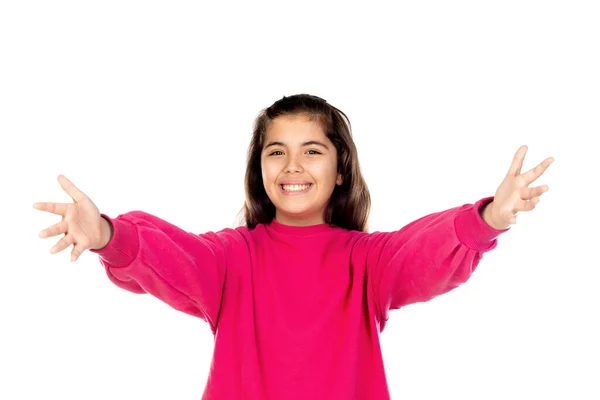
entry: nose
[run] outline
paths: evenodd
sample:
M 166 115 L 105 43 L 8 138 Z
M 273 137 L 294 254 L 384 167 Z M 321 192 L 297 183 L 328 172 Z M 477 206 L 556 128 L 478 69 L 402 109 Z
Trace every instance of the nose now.
M 285 166 L 285 172 L 288 173 L 295 173 L 302 172 L 303 170 L 302 164 L 298 161 L 297 157 L 291 156 L 290 156 Z

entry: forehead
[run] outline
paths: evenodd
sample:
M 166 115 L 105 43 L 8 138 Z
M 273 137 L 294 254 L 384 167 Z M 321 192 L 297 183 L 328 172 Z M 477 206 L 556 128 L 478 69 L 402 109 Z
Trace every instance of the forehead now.
M 265 142 L 274 141 L 279 141 L 292 144 L 296 142 L 303 142 L 309 140 L 329 141 L 328 140 L 318 119 L 311 119 L 307 116 L 303 115 L 294 115 L 292 116 L 280 116 L 271 121 L 266 131 Z

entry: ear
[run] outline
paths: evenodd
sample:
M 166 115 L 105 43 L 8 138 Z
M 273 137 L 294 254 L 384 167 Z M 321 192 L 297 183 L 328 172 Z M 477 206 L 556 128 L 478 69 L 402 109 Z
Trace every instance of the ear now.
M 336 181 L 337 186 L 338 185 L 341 185 L 343 182 L 343 178 L 341 174 L 338 174 Z

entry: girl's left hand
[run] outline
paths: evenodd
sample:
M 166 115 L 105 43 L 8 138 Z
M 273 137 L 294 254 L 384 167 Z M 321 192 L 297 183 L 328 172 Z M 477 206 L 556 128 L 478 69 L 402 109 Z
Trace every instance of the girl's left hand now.
M 540 201 L 539 197 L 550 188 L 546 185 L 529 188 L 528 186 L 538 179 L 546 170 L 554 160 L 553 156 L 548 158 L 538 165 L 525 173 L 521 174 L 521 170 L 525 156 L 528 150 L 527 146 L 521 146 L 516 153 L 507 175 L 496 191 L 493 201 L 486 206 L 482 213 L 482 217 L 487 224 L 496 229 L 501 230 L 507 229 L 511 225 L 516 223 L 516 216 L 519 211 L 530 211 L 534 209 L 536 205 Z

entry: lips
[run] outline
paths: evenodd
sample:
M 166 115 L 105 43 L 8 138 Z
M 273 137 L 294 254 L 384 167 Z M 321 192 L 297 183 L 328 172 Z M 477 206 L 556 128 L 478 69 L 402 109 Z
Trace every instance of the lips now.
M 284 181 L 279 183 L 280 186 L 285 185 L 308 185 L 312 184 L 312 182 L 306 181 Z
M 304 193 L 309 190 L 312 185 L 312 183 L 304 183 L 300 184 L 296 183 L 291 184 L 285 183 L 279 185 L 282 190 L 285 194 L 299 194 Z

